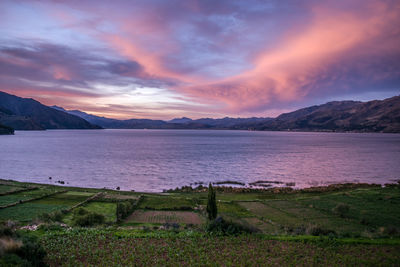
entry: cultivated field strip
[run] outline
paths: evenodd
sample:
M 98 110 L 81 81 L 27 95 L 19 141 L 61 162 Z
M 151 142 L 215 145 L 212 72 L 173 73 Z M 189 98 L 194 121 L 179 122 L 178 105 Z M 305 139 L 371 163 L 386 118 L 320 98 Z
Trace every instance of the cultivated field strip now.
M 0 210 L 0 220 L 8 220 L 25 221 L 29 221 L 44 213 L 50 213 L 55 211 L 60 210 L 68 209 L 84 201 L 89 197 L 93 196 L 93 193 L 79 192 L 69 191 L 67 192 L 56 192 L 53 194 L 40 199 L 34 200 L 20 204 Z M 45 192 L 45 190 L 39 190 Z
M 137 210 L 125 220 L 126 222 L 145 223 L 157 223 L 161 224 L 166 223 L 174 223 L 195 224 L 199 224 L 204 223 L 204 219 L 197 213 L 188 211 L 153 211 Z

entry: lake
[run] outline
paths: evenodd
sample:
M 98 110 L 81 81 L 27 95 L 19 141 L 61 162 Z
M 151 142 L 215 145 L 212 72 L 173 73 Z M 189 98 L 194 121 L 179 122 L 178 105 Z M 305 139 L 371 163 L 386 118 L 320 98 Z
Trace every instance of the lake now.
M 124 190 L 155 192 L 199 182 L 206 183 L 227 180 L 239 181 L 246 183 L 263 180 L 295 183 L 297 188 L 346 182 L 391 183 L 400 178 L 400 134 L 358 133 L 315 133 L 293 132 L 271 132 L 208 130 L 49 130 L 47 131 L 17 131 L 14 136 L 0 136 L 0 178 L 41 183 L 55 183 L 59 180 L 65 181 L 66 185 L 75 186 L 103 188 L 114 188 L 118 186 Z

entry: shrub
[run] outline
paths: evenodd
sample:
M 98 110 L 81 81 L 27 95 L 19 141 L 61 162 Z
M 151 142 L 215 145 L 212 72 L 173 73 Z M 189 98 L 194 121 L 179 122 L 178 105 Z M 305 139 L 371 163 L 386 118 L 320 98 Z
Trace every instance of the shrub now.
M 244 233 L 255 233 L 260 231 L 258 229 L 242 225 L 231 221 L 227 221 L 222 218 L 223 217 L 219 217 L 214 220 L 208 223 L 206 227 L 206 231 L 209 233 L 219 235 L 238 235 Z
M 46 257 L 46 252 L 39 242 L 37 241 L 36 237 L 30 237 L 32 236 L 28 237 L 23 237 L 23 245 L 16 253 L 19 257 L 26 260 L 31 263 L 30 266 L 47 266 L 44 261 L 45 255 Z
M 206 208 L 208 215 L 209 220 L 211 220 L 215 219 L 217 215 L 217 211 L 216 196 L 215 192 L 210 182 L 208 190 L 208 195 L 207 208 Z
M 126 202 L 121 202 L 117 203 L 117 207 L 116 212 L 117 221 L 121 221 L 132 213 L 135 208 L 135 206 L 133 202 L 128 201 Z
M 323 236 L 330 235 L 332 236 L 336 235 L 335 231 L 331 230 L 332 229 L 327 229 L 320 226 L 316 226 L 315 225 L 308 227 L 307 232 L 307 233 L 314 236 Z
M 105 219 L 104 215 L 93 212 L 90 212 L 85 209 L 81 208 L 79 208 L 74 212 L 73 223 L 76 226 L 80 226 L 84 227 L 91 226 L 104 223 Z
M 38 242 L 36 237 L 30 236 L 21 236 L 9 229 L 2 233 L 4 233 L 0 239 L 0 266 L 47 266 L 44 260 L 46 253 L 40 243 Z
M 342 204 L 339 204 L 331 210 L 336 214 L 343 218 L 347 215 L 350 210 L 350 209 L 349 205 L 341 203 Z

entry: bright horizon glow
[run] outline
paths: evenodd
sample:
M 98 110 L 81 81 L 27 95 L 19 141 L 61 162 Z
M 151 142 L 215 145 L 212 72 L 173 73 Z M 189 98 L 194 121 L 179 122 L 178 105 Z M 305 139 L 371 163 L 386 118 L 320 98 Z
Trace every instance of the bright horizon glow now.
M 289 1 L 198 1 L 194 0 L 106 1 L 19 1 L 5 0 L 0 2 L 0 90 L 23 97 L 31 97 L 47 105 L 57 105 L 67 109 L 77 109 L 96 115 L 122 119 L 136 118 L 169 119 L 180 117 L 202 118 L 239 117 L 274 117 L 284 112 L 333 100 L 363 100 L 381 99 L 400 94 L 400 2 L 391 0 L 319 1 L 315 0 Z

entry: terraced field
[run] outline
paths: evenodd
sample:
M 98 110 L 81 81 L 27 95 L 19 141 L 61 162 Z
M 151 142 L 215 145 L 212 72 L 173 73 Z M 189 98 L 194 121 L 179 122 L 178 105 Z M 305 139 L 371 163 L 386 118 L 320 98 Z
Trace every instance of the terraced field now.
M 18 221 L 27 222 L 35 218 L 44 213 L 50 213 L 59 210 L 68 209 L 81 202 L 94 194 L 92 193 L 81 192 L 73 191 L 69 191 L 69 192 L 53 195 L 45 198 L 24 203 L 14 206 L 3 209 L 0 209 L 0 220 L 13 220 Z M 40 192 L 44 193 L 55 192 L 51 190 L 34 190 L 23 193 L 34 192 L 36 196 L 40 196 Z M 22 194 L 15 194 L 14 199 L 18 200 L 20 195 L 24 196 L 22 192 Z M 32 194 L 29 194 L 30 197 Z
M 11 185 L 4 184 L 0 184 L 0 194 L 2 194 L 15 191 L 18 190 L 24 189 L 24 187 L 20 187 Z
M 70 266 L 105 265 L 153 265 L 167 266 L 194 265 L 307 265 L 344 265 L 397 266 L 400 261 L 400 186 L 394 185 L 386 187 L 370 186 L 352 186 L 331 190 L 324 188 L 307 191 L 299 191 L 282 193 L 270 191 L 243 193 L 217 192 L 218 215 L 223 217 L 230 227 L 241 226 L 245 231 L 238 236 L 223 236 L 226 232 L 211 232 L 208 228 L 214 224 L 206 221 L 207 192 L 151 194 L 39 185 L 38 189 L 0 196 L 0 203 L 17 205 L 0 209 L 0 221 L 16 220 L 20 226 L 32 223 L 45 223 L 33 235 L 38 236 L 48 254 L 45 261 L 51 266 Z M 72 222 L 73 210 L 79 203 L 91 215 L 102 214 L 106 220 L 87 228 L 74 227 Z M 30 186 L 14 182 L 3 187 L 3 191 Z M 117 222 L 117 207 L 124 210 L 124 217 Z M 61 219 L 49 216 L 64 209 Z M 49 214 L 47 222 L 38 220 L 42 213 Z M 64 229 L 60 222 L 70 224 L 73 229 Z M 45 195 L 67 189 L 68 192 Z
M 25 201 L 31 199 L 37 198 L 42 196 L 56 192 L 57 192 L 57 190 L 44 188 L 46 189 L 36 189 L 28 191 L 13 193 L 1 196 L 0 197 L 0 206 L 5 206 L 11 204 L 16 203 L 20 201 Z

